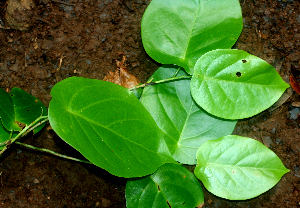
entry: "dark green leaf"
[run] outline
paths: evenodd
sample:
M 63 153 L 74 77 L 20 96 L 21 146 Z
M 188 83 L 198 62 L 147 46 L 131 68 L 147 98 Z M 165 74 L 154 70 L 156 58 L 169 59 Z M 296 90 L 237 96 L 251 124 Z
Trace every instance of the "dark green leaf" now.
M 14 106 L 15 117 L 15 121 L 19 123 L 28 125 L 35 121 L 38 117 L 47 115 L 47 110 L 43 103 L 38 99 L 25 91 L 19 88 L 13 88 L 10 93 L 9 93 L 12 98 Z M 44 124 L 34 129 L 34 131 L 32 132 L 36 133 L 40 131 L 44 126 L 46 124 Z
M 199 182 L 193 174 L 185 168 L 179 165 L 171 164 L 165 164 L 158 169 L 155 173 L 149 176 L 140 179 L 136 179 L 128 181 L 126 187 L 126 202 L 127 208 L 170 208 L 168 207 L 177 208 L 192 208 L 197 207 L 204 202 L 204 198 L 202 190 Z
M 10 138 L 10 131 L 9 131 L 5 128 L 4 127 L 1 122 L 0 120 L 0 150 L 2 150 L 4 148 L 5 144 L 5 142 L 9 140 Z
M 12 99 L 10 95 L 4 90 L 0 88 L 0 101 L 1 99 L 0 106 L 0 116 L 3 126 L 9 131 L 20 131 L 21 129 L 15 121 L 14 104 Z

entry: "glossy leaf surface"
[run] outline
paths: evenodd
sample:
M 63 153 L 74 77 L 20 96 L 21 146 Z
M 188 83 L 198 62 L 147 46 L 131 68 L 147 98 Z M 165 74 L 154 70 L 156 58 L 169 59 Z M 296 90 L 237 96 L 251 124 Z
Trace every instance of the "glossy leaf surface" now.
M 222 49 L 231 48 L 237 40 L 242 30 L 243 25 L 240 5 L 238 0 L 216 0 L 212 1 L 206 0 L 186 0 L 182 1 L 164 0 L 152 0 L 145 12 L 143 16 L 141 28 L 143 45 L 147 53 L 156 61 L 163 64 L 175 64 L 183 67 L 189 74 L 193 74 L 193 69 L 195 64 L 199 57 L 209 51 L 216 49 Z
M 149 113 L 133 94 L 127 89 L 123 87 L 109 82 L 76 77 L 72 77 L 64 80 L 55 85 L 51 91 L 52 99 L 49 106 L 49 120 L 51 125 L 54 130 L 62 139 L 73 147 L 86 157 L 89 161 L 115 175 L 123 177 L 138 177 L 150 174 L 157 170 L 162 164 L 175 161 L 171 157 L 163 138 L 162 133 Z
M 220 119 L 207 113 L 195 103 L 190 93 L 190 78 L 147 86 L 143 92 L 141 101 L 150 113 L 161 130 L 165 133 L 165 137 L 167 144 L 174 159 L 184 164 L 196 164 L 196 153 L 201 144 L 208 140 L 219 138 L 226 135 L 231 134 L 235 126 L 236 121 Z M 172 77 L 178 69 L 178 67 L 170 65 L 164 65 L 157 70 L 150 79 L 153 81 L 161 80 Z M 181 69 L 177 76 L 187 76 L 187 74 Z
M 21 129 L 15 121 L 14 104 L 12 99 L 10 95 L 6 91 L 1 88 L 0 89 L 0 101 L 1 99 L 0 106 L 0 117 L 3 125 L 6 129 L 10 131 L 14 130 L 16 131 L 20 131 Z
M 220 197 L 232 200 L 243 200 L 255 197 L 265 192 L 277 184 L 282 176 L 289 171 L 282 163 L 280 159 L 274 153 L 261 143 L 255 140 L 249 138 L 231 135 L 232 136 L 226 136 L 216 140 L 212 140 L 205 143 L 200 147 L 197 153 L 197 158 L 198 164 L 195 169 L 195 174 L 202 182 L 207 190 Z
M 13 88 L 10 93 L 9 93 L 13 101 L 14 105 L 15 121 L 16 121 L 23 124 L 28 125 L 35 121 L 38 117 L 47 115 L 47 110 L 43 103 L 38 99 L 25 91 L 19 88 Z M 34 131 L 32 132 L 36 133 L 40 131 L 45 125 L 46 124 L 44 124 L 34 129 Z
M 224 49 L 222 50 L 215 50 L 207 53 L 198 60 L 195 66 L 195 71 L 191 83 L 191 93 L 196 102 L 206 111 L 216 116 L 227 119 L 240 119 L 253 116 L 268 108 L 277 101 L 289 86 L 289 85 L 285 83 L 274 68 L 266 62 L 255 56 L 251 55 L 244 51 L 238 50 Z
M 168 207 L 177 208 L 185 208 L 197 207 L 204 202 L 204 198 L 202 190 L 198 180 L 196 178 L 192 173 L 182 166 L 173 164 L 164 164 L 153 174 L 149 176 L 139 179 L 129 180 L 126 185 L 126 192 L 125 190 L 127 208 L 170 208 Z

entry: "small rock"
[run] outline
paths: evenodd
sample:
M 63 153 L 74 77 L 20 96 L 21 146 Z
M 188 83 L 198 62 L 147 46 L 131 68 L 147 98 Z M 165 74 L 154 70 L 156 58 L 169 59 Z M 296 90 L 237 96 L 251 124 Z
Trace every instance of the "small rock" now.
M 294 166 L 295 176 L 299 178 L 300 178 L 300 168 L 296 166 L 295 168 Z
M 36 184 L 40 183 L 38 179 L 36 177 L 33 182 L 35 184 Z
M 296 101 L 294 103 L 293 101 L 291 105 L 294 107 L 300 107 L 300 102 Z
M 86 61 L 87 64 L 91 65 L 92 62 L 88 59 Z
M 270 136 L 266 136 L 262 138 L 263 142 L 266 147 L 270 148 L 270 147 L 273 143 L 273 142 Z
M 272 134 L 275 134 L 276 132 L 276 128 L 273 128 L 271 131 Z
M 109 207 L 110 205 L 110 200 L 103 198 L 102 199 L 102 207 Z
M 290 116 L 290 119 L 296 120 L 298 118 L 299 112 L 299 108 L 295 108 L 293 109 L 289 112 Z

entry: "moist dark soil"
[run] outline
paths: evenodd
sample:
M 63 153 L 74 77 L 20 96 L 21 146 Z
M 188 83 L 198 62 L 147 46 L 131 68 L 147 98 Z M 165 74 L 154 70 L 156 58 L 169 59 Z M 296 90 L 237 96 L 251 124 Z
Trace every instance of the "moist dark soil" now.
M 59 0 L 38 0 L 34 10 L 25 21 L 33 26 L 27 31 L 8 29 L 4 19 L 5 7 L 5 1 L 0 2 L 0 9 L 2 18 L 0 32 L 0 87 L 8 91 L 15 87 L 21 88 L 40 99 L 47 107 L 51 99 L 50 92 L 52 87 L 58 82 L 68 77 L 75 76 L 86 77 L 96 79 L 103 79 L 107 72 L 116 70 L 116 59 L 120 59 L 121 52 L 126 55 L 129 72 L 134 74 L 143 84 L 159 66 L 146 54 L 143 48 L 140 35 L 140 26 L 142 15 L 151 0 L 65 0 L 65 4 Z M 103 170 L 94 166 L 73 162 L 42 153 L 22 148 L 13 144 L 0 159 L 0 208 L 29 207 L 33 208 L 48 207 L 102 207 L 121 208 L 126 207 L 125 196 L 124 192 L 126 179 L 115 177 Z M 264 112 L 252 118 L 239 121 L 233 134 L 250 137 L 256 139 L 264 144 L 276 153 L 290 172 L 285 175 L 275 187 L 260 196 L 250 200 L 242 201 L 230 201 L 214 196 L 204 189 L 205 199 L 205 207 L 286 207 L 293 208 L 300 207 L 300 140 L 299 119 L 300 97 L 294 91 L 287 101 L 274 110 Z M 234 48 L 244 50 L 265 60 L 276 68 L 283 79 L 288 82 L 288 77 L 292 69 L 299 70 L 300 54 L 299 50 L 300 40 L 300 2 L 296 0 L 241 0 L 244 24 L 244 28 L 241 35 Z M 69 155 L 73 157 L 82 158 L 80 154 L 61 140 L 54 132 L 48 124 L 38 135 L 28 135 L 21 141 L 35 146 L 50 149 L 59 153 Z

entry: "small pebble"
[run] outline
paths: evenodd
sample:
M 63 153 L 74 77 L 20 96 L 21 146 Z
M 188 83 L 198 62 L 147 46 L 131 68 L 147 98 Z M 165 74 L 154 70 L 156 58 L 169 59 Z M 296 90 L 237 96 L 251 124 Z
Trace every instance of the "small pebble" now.
M 294 101 L 291 105 L 294 107 L 300 107 L 300 102 L 295 101 L 295 103 Z
M 33 182 L 35 184 L 40 183 L 38 179 L 36 177 Z
M 276 128 L 273 128 L 271 131 L 272 134 L 275 134 L 276 130 Z
M 263 142 L 266 147 L 270 148 L 270 147 L 273 143 L 273 142 L 270 136 L 266 136 L 262 138 Z
M 298 118 L 299 112 L 299 108 L 295 108 L 293 109 L 289 112 L 290 114 L 290 119 L 296 120 Z
M 92 62 L 88 59 L 86 61 L 87 64 L 91 65 Z

